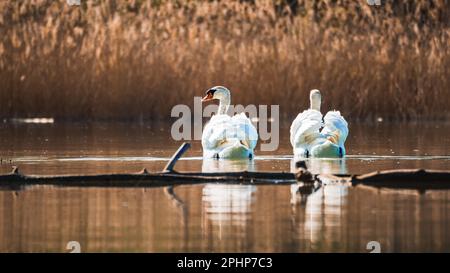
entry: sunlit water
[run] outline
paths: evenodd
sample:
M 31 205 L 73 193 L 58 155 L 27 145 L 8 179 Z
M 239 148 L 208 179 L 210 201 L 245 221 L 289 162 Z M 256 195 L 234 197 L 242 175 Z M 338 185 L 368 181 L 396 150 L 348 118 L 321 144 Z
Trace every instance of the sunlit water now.
M 65 247 L 69 241 L 78 241 L 83 252 L 179 252 L 183 251 L 216 252 L 368 252 L 366 246 L 369 241 L 379 241 L 382 252 L 450 252 L 450 190 L 418 192 L 413 190 L 395 190 L 333 184 L 323 186 L 309 196 L 300 195 L 297 186 L 267 186 L 208 184 L 191 186 L 179 186 L 175 188 L 176 200 L 161 188 L 94 188 L 33 186 L 18 190 L 13 187 L 0 188 L 0 252 L 68 252 Z M 14 165 L 24 174 L 85 174 L 137 172 L 144 168 L 150 171 L 160 171 L 181 143 L 170 139 L 170 124 L 110 124 L 106 123 L 84 124 L 47 124 L 5 123 L 0 126 L 0 173 L 8 173 Z M 350 124 L 350 136 L 347 142 L 348 158 L 340 160 L 308 160 L 307 165 L 314 173 L 336 173 L 359 174 L 377 170 L 405 168 L 450 169 L 450 125 L 444 123 L 412 124 L 380 124 Z M 192 141 L 193 146 L 177 164 L 176 169 L 180 171 L 292 171 L 293 163 L 288 137 L 288 128 L 283 128 L 278 150 L 271 152 L 256 151 L 257 157 L 251 161 L 202 160 L 200 141 Z

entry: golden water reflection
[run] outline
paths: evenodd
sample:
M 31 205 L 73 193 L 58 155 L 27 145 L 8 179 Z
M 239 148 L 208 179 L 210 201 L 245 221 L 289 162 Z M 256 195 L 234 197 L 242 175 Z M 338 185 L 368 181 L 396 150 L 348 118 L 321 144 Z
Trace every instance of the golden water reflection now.
M 202 216 L 207 226 L 210 222 L 213 227 L 207 231 L 216 234 L 219 239 L 223 239 L 223 235 L 227 229 L 233 229 L 234 233 L 245 234 L 247 225 L 252 215 L 252 210 L 251 206 L 255 202 L 257 187 L 253 185 L 210 184 L 206 184 L 202 189 Z M 227 172 L 250 171 L 255 171 L 255 165 L 253 160 L 225 160 L 203 159 L 202 172 Z
M 369 241 L 380 241 L 383 252 L 450 252 L 450 191 L 432 191 L 420 194 L 415 191 L 374 190 L 362 187 L 350 188 L 340 185 L 326 185 L 309 196 L 305 203 L 291 204 L 290 186 L 257 186 L 198 185 L 176 187 L 175 192 L 184 203 L 185 208 L 174 205 L 161 188 L 146 189 L 140 188 L 66 188 L 42 186 L 30 187 L 20 191 L 8 189 L 0 189 L 0 252 L 66 252 L 66 244 L 70 241 L 80 241 L 82 252 L 234 252 L 367 252 L 366 245 Z

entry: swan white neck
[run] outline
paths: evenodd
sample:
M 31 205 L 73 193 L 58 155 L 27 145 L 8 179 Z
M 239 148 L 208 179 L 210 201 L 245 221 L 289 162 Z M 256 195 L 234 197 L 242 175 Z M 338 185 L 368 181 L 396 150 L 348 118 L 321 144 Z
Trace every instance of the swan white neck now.
M 313 90 L 310 95 L 310 109 L 319 111 L 320 113 L 321 103 L 321 95 L 319 91 L 318 90 L 316 91 Z
M 223 93 L 219 99 L 219 103 L 218 114 L 221 115 L 227 114 L 228 109 L 230 105 L 231 98 L 229 93 Z

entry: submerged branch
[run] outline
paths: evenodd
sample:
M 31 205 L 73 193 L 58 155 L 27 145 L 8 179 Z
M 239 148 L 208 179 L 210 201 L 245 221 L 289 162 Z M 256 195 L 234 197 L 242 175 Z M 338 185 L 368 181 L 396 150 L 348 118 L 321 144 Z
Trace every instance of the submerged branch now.
M 179 148 L 171 158 L 163 170 L 163 172 L 173 172 L 173 169 L 176 163 L 181 156 L 190 148 L 190 144 L 185 142 Z

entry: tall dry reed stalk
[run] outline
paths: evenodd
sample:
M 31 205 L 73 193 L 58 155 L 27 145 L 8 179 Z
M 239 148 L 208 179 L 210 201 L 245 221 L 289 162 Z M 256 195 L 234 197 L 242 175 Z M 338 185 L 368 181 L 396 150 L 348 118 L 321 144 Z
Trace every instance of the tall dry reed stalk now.
M 307 95 L 312 88 L 320 88 L 325 95 L 324 107 L 340 109 L 349 119 L 372 119 L 379 117 L 394 119 L 445 119 L 449 117 L 450 93 L 449 0 L 420 1 L 371 7 L 364 1 L 298 1 L 294 14 L 275 0 L 247 1 L 170 1 L 142 0 L 116 1 L 112 0 L 82 1 L 82 7 L 70 7 L 62 0 L 8 0 L 0 2 L 0 114 L 2 118 L 48 116 L 63 119 L 169 119 L 172 106 L 179 104 L 193 105 L 193 96 L 201 96 L 208 87 L 218 84 L 228 86 L 232 91 L 234 104 L 279 104 L 282 117 L 288 120 L 308 105 Z

